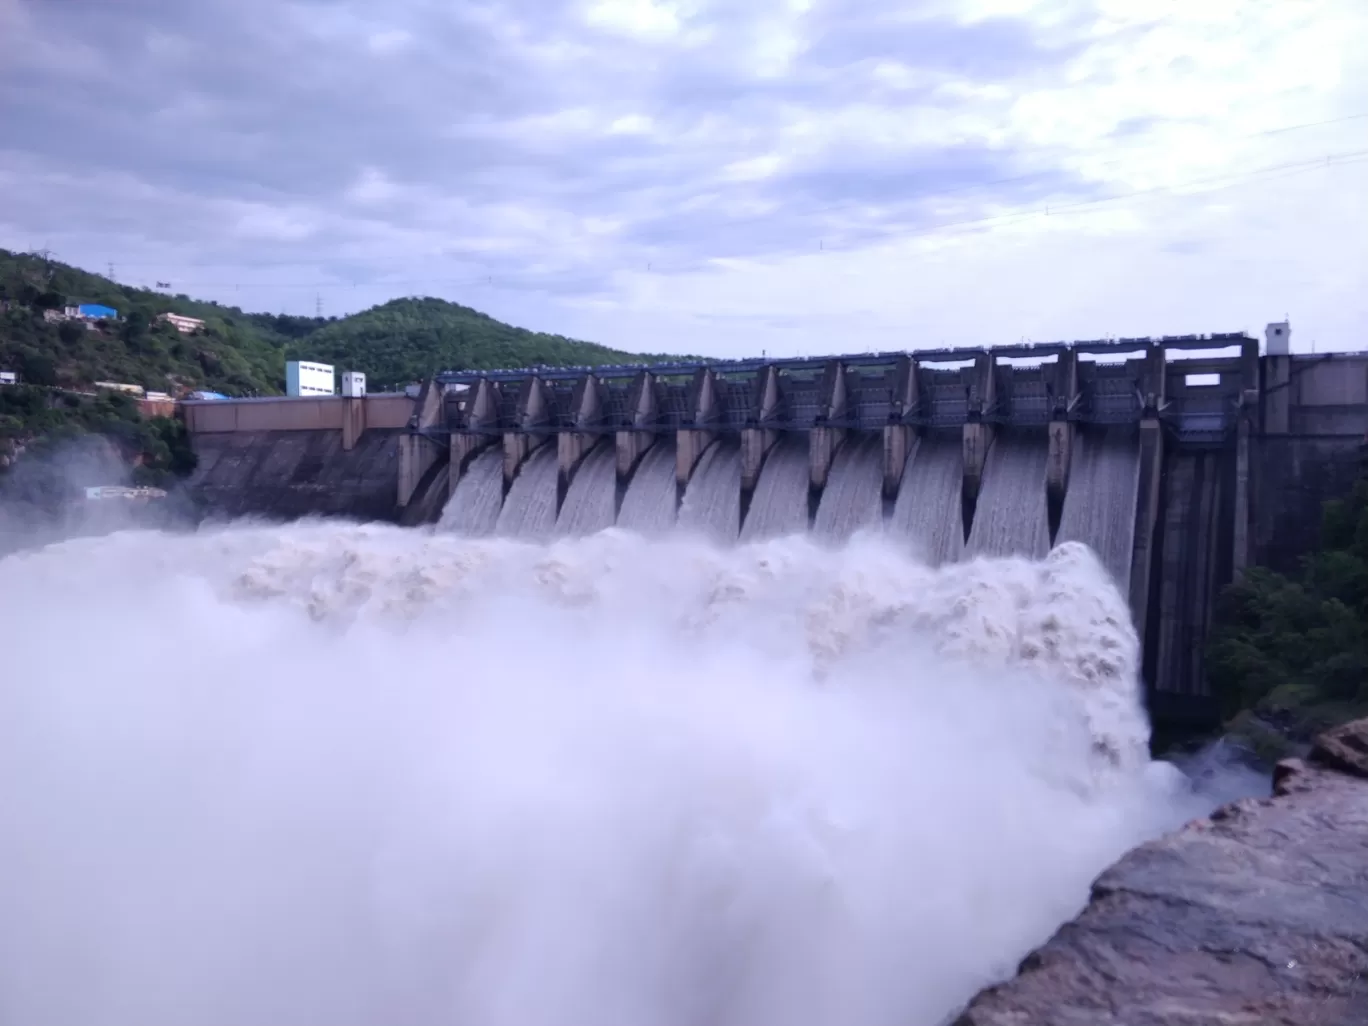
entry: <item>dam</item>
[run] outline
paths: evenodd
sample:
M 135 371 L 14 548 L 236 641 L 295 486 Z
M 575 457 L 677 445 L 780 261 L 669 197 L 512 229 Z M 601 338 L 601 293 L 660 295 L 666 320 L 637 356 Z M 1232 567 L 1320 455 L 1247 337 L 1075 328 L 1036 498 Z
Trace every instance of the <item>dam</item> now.
M 1037 558 L 1064 542 L 1092 547 L 1127 599 L 1142 643 L 1151 710 L 1157 717 L 1202 720 L 1215 714 L 1202 672 L 1201 647 L 1218 589 L 1250 562 L 1288 563 L 1310 542 L 1319 503 L 1356 472 L 1368 423 L 1368 354 L 1261 355 L 1258 339 L 1236 334 L 845 355 L 819 359 L 749 360 L 437 373 L 412 398 L 396 395 L 182 404 L 201 464 L 190 486 L 211 511 L 285 518 L 313 514 L 390 520 L 468 535 L 551 540 L 617 527 L 648 535 L 684 529 L 729 545 L 806 532 L 824 544 L 838 544 L 859 532 L 878 531 L 931 565 L 1013 554 Z

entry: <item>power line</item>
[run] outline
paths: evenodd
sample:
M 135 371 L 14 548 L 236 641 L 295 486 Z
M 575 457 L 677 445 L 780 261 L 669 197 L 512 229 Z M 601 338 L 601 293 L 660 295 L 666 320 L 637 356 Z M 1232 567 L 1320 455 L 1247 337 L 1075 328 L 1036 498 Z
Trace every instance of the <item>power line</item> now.
M 1311 122 L 1305 122 L 1288 126 L 1282 126 L 1243 135 L 1235 138 L 1252 138 L 1284 133 L 1304 129 L 1325 126 L 1359 120 L 1368 119 L 1368 112 Z

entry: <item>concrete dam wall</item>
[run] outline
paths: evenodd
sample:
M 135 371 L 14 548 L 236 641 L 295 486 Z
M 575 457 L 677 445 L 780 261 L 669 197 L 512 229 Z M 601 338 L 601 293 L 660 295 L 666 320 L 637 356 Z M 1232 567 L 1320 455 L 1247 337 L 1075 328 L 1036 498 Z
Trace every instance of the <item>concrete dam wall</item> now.
M 1012 553 L 1038 557 L 1062 542 L 1081 541 L 1096 552 L 1128 600 L 1143 644 L 1152 709 L 1166 718 L 1211 716 L 1212 697 L 1205 692 L 1201 653 L 1217 592 L 1241 568 L 1304 543 L 1319 502 L 1356 471 L 1368 425 L 1368 357 L 1260 357 L 1256 339 L 1229 335 L 793 360 L 447 373 L 432 378 L 414 400 L 403 396 L 184 404 L 201 463 L 190 489 L 212 514 L 289 517 L 317 514 L 388 520 L 466 534 L 541 539 L 589 534 L 613 526 L 648 534 L 687 529 L 728 545 L 803 531 L 835 544 L 862 530 L 879 530 L 933 565 Z
M 289 520 L 313 515 L 353 517 L 364 520 L 396 521 L 399 510 L 397 505 L 399 430 L 370 430 L 351 451 L 342 449 L 340 432 L 316 430 L 207 433 L 194 436 L 194 448 L 200 461 L 186 487 L 201 510 L 214 517 L 260 516 L 272 519 Z
M 1124 591 L 1129 584 L 1139 469 L 1138 432 L 1124 428 L 1080 433 L 1080 466 L 1064 492 L 1062 523 L 1052 529 L 1046 479 L 1050 443 L 1044 432 L 1000 433 L 989 445 L 978 499 L 966 507 L 963 490 L 961 439 L 957 433 L 914 437 L 891 495 L 884 493 L 882 433 L 851 431 L 835 451 L 826 487 L 814 490 L 810 480 L 810 435 L 785 435 L 766 452 L 752 494 L 742 491 L 743 461 L 741 447 L 723 439 L 710 442 L 682 490 L 676 476 L 678 454 L 672 440 L 657 441 L 622 480 L 615 473 L 616 449 L 611 439 L 595 444 L 571 473 L 562 499 L 555 447 L 541 446 L 522 462 L 505 494 L 502 449 L 490 448 L 472 458 L 441 513 L 439 529 L 470 535 L 500 535 L 538 539 L 582 535 L 618 525 L 642 533 L 661 533 L 681 527 L 700 532 L 720 542 L 747 542 L 807 531 L 833 543 L 849 539 L 856 531 L 878 529 L 904 541 L 931 565 L 982 556 L 1044 556 L 1054 542 L 1081 541 L 1096 550 Z
M 400 440 L 413 406 L 404 395 L 371 397 L 361 400 L 340 398 L 274 399 L 184 403 L 183 413 L 199 463 L 187 484 L 188 494 L 205 515 L 215 518 L 254 516 L 285 520 L 315 515 L 392 521 L 398 518 Z

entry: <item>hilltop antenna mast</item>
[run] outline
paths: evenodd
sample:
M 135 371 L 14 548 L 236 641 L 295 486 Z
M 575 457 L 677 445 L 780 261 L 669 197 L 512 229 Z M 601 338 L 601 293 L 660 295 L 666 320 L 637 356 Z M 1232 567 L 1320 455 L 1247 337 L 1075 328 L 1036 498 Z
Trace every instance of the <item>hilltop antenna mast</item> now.
M 322 316 L 322 306 L 321 293 L 316 293 L 316 316 L 320 319 Z

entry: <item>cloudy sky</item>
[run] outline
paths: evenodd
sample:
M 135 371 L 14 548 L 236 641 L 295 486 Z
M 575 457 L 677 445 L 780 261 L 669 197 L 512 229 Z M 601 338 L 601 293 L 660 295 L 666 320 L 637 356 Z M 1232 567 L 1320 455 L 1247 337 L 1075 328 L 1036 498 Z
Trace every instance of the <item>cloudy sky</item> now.
M 400 295 L 442 295 L 529 327 L 656 351 L 800 353 L 1250 329 L 1290 314 L 1297 348 L 1368 348 L 1368 4 L 1360 0 L 266 0 L 0 0 L 0 247 L 39 249 L 137 285 L 169 280 L 177 290 L 259 309 L 342 314 Z

